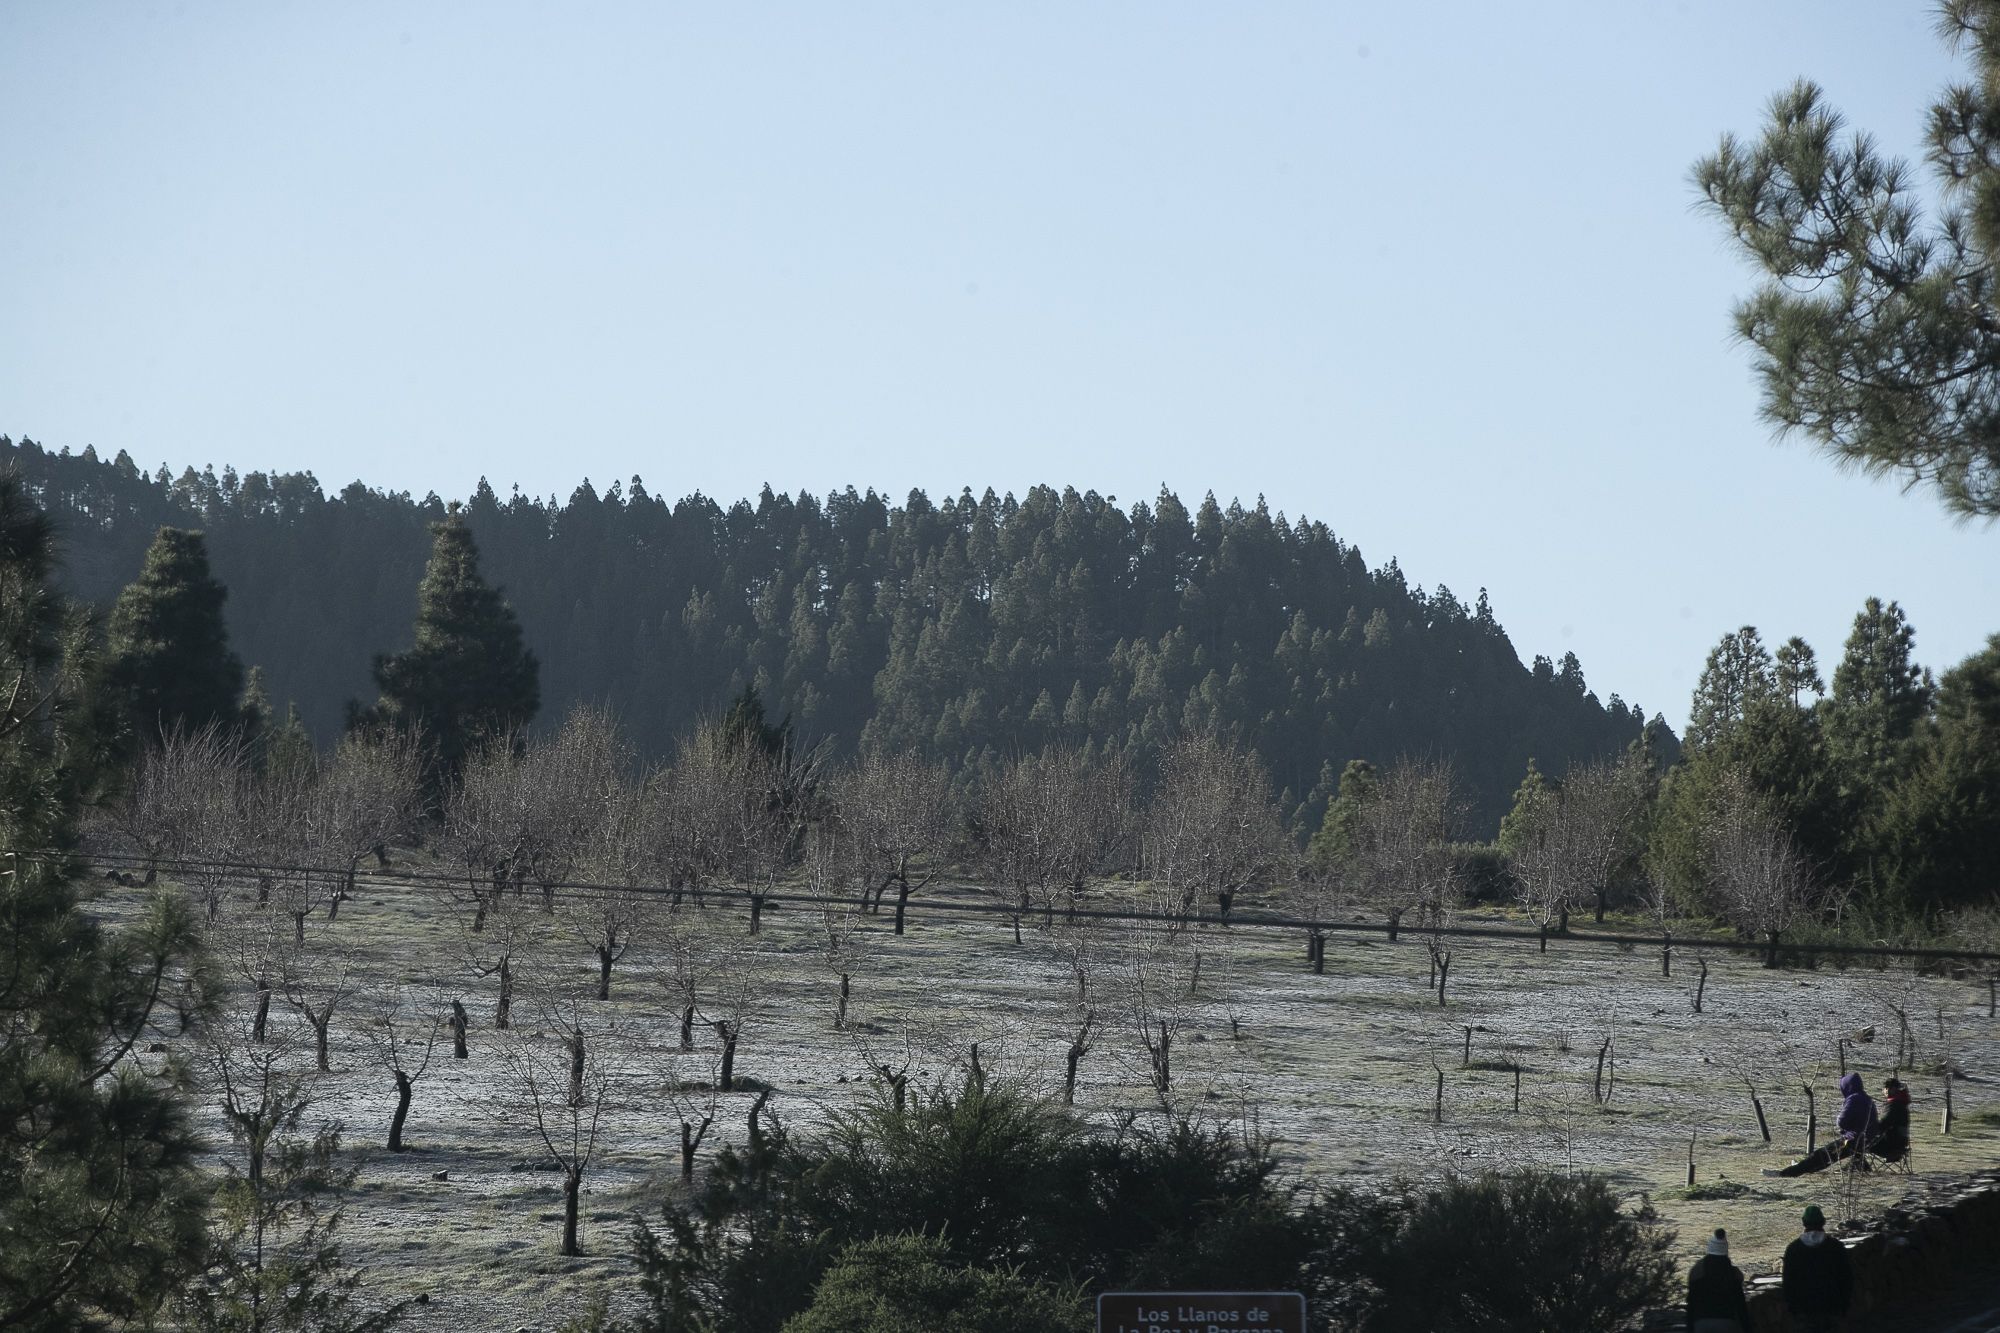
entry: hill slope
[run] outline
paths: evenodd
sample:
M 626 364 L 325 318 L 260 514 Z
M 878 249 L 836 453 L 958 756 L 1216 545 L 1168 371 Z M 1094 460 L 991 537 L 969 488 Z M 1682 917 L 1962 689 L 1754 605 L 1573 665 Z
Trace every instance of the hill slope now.
M 1628 745 L 1645 720 L 1615 696 L 1600 705 L 1573 655 L 1524 667 L 1485 603 L 1409 585 L 1395 560 L 1373 570 L 1323 524 L 1207 499 L 1192 514 L 1170 492 L 1125 510 L 1095 494 L 1035 487 L 1022 499 L 965 493 L 937 504 L 915 491 L 898 507 L 874 492 L 761 496 L 726 508 L 698 494 L 669 505 L 634 481 L 601 494 L 586 481 L 565 501 L 499 497 L 483 482 L 465 506 L 490 579 L 503 585 L 543 666 L 544 720 L 580 701 L 609 701 L 651 754 L 752 681 L 809 736 L 921 749 L 960 763 L 1061 738 L 1144 751 L 1179 728 L 1234 728 L 1263 754 L 1291 809 L 1311 820 L 1346 759 L 1438 753 L 1456 759 L 1474 792 L 1480 827 L 1491 832 L 1530 755 L 1547 771 Z M 329 497 L 310 474 L 142 473 L 123 452 L 112 462 L 0 438 L 0 466 L 15 465 L 61 526 L 71 592 L 105 605 L 132 576 L 159 525 L 205 528 L 237 652 L 265 669 L 273 699 L 296 701 L 307 724 L 324 738 L 339 726 L 345 700 L 372 700 L 371 657 L 408 646 L 428 532 L 445 504 L 353 485 Z

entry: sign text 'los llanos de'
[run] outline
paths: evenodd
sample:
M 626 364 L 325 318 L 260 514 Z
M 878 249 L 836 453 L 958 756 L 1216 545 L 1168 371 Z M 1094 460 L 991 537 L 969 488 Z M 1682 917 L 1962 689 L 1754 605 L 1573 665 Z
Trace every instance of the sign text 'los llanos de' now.
M 1266 1292 L 1113 1292 L 1098 1296 L 1097 1333 L 1306 1333 L 1305 1302 L 1300 1293 Z

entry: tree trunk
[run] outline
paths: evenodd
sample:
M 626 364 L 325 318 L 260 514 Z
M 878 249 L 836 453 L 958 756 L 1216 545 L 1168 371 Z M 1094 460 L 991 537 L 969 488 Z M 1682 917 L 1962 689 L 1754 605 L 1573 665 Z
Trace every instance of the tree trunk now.
M 1808 1137 L 1807 1154 L 1809 1155 L 1815 1151 L 1817 1146 L 1817 1123 L 1815 1093 L 1808 1083 L 1803 1088 L 1808 1106 Z
M 851 986 L 850 974 L 841 972 L 835 1023 L 836 1030 L 844 1030 L 849 1003 Z
M 713 1116 L 703 1117 L 698 1127 L 683 1119 L 681 1123 L 681 1179 L 692 1182 L 697 1151 L 713 1121 Z
M 1775 969 L 1778 965 L 1779 944 L 1780 934 L 1777 930 L 1768 931 L 1768 943 L 1764 966 L 1768 969 Z
M 1165 1019 L 1157 1023 L 1159 1035 L 1157 1044 L 1152 1047 L 1153 1081 L 1163 1106 L 1167 1103 L 1171 1082 L 1171 1051 L 1172 1037 Z
M 1395 942 L 1398 936 L 1400 921 L 1404 909 L 1398 908 L 1390 912 L 1388 922 L 1388 937 L 1391 942 Z
M 1435 1086 L 1433 1116 L 1434 1123 L 1442 1124 L 1442 1107 L 1445 1078 L 1443 1071 L 1433 1061 L 1435 1073 Z
M 584 1079 L 586 1056 L 585 1040 L 580 1028 L 573 1028 L 569 1041 L 570 1054 L 569 1077 L 569 1104 L 573 1109 L 584 1105 Z
M 324 1015 L 315 1015 L 308 1009 L 307 1017 L 315 1033 L 315 1050 L 318 1071 L 330 1073 L 329 1052 L 329 1031 L 332 1012 L 330 1005 Z
M 599 981 L 597 998 L 601 1001 L 609 1001 L 610 983 L 614 958 L 609 947 L 599 946 L 596 950 L 599 961 Z
M 900 936 L 905 933 L 905 920 L 907 904 L 912 890 L 907 882 L 902 880 L 899 884 L 899 895 L 895 908 L 893 924 L 893 935 Z
M 1324 975 L 1325 969 L 1326 938 L 1323 932 L 1315 932 L 1312 941 L 1312 967 L 1315 975 Z
M 1672 949 L 1671 933 L 1664 933 L 1663 938 L 1661 960 L 1662 977 L 1671 977 Z
M 1601 885 L 1596 888 L 1594 921 L 1598 924 L 1602 924 L 1605 919 L 1607 907 L 1607 896 L 1608 890 L 1606 886 Z
M 1749 1091 L 1754 1111 L 1763 1141 L 1767 1144 L 1771 1142 L 1771 1136 L 1766 1115 L 1754 1085 L 1750 1085 Z
M 1559 905 L 1558 909 L 1559 915 L 1557 930 L 1558 935 L 1567 935 L 1569 931 L 1569 909 L 1566 902 Z
M 681 1018 L 679 1047 L 682 1052 L 694 1050 L 693 1029 L 696 1007 L 691 1003 L 683 1007 Z
M 468 1059 L 468 1050 L 466 1036 L 469 1023 L 468 1015 L 462 1003 L 455 998 L 452 1002 L 452 1014 L 450 1025 L 453 1036 L 453 1056 L 457 1059 Z
M 498 972 L 499 980 L 499 994 L 496 1009 L 495 1026 L 497 1030 L 506 1030 L 511 1026 L 512 980 L 510 958 L 503 955 L 499 962 Z
M 759 935 L 761 928 L 761 919 L 764 903 L 764 895 L 760 893 L 751 893 L 750 898 L 750 914 L 749 935 Z
M 734 1090 L 734 1063 L 736 1052 L 738 1033 L 725 1025 L 717 1024 L 724 1042 L 720 1076 L 720 1090 L 726 1092 Z
M 303 945 L 305 941 L 304 924 L 306 916 L 304 911 L 292 913 L 294 919 L 295 927 L 295 944 Z
M 1705 956 L 1699 958 L 1699 971 L 1698 982 L 1693 1004 L 1693 1009 L 1696 1014 L 1702 1013 L 1706 979 L 1709 971 Z
M 257 982 L 258 1000 L 253 1022 L 253 1041 L 261 1044 L 265 1040 L 271 997 L 271 993 L 266 978 L 260 977 Z
M 580 1167 L 572 1166 L 566 1171 L 564 1186 L 564 1221 L 561 1254 L 566 1257 L 575 1257 L 581 1254 L 578 1238 L 578 1219 L 580 1188 L 582 1172 Z
M 404 1151 L 403 1132 L 413 1093 L 413 1085 L 407 1073 L 399 1069 L 393 1071 L 397 1094 L 397 1105 L 390 1125 L 387 1145 L 388 1151 L 399 1152 Z
M 1073 1105 L 1080 1060 L 1087 1053 L 1090 1022 L 1087 1018 L 1069 1046 L 1066 1058 L 1066 1069 L 1064 1091 L 1064 1105 Z
M 1446 1007 L 1446 987 L 1452 956 L 1450 951 L 1443 951 L 1439 959 L 1437 977 L 1437 1000 L 1439 1007 Z

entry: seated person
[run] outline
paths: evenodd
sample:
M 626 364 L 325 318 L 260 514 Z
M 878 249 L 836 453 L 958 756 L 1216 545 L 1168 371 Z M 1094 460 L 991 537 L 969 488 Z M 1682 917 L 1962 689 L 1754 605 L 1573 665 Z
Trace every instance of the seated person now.
M 1867 1151 L 1889 1162 L 1900 1162 L 1908 1153 L 1910 1142 L 1910 1094 L 1906 1086 L 1892 1076 L 1884 1082 L 1885 1106 L 1875 1133 L 1867 1140 Z
M 1800 1160 L 1782 1169 L 1766 1169 L 1762 1174 L 1772 1177 L 1793 1177 L 1817 1172 L 1851 1156 L 1869 1140 L 1876 1130 L 1877 1120 L 1875 1105 L 1865 1092 L 1861 1077 L 1851 1072 L 1841 1078 L 1838 1087 L 1845 1101 L 1837 1121 L 1838 1137 Z

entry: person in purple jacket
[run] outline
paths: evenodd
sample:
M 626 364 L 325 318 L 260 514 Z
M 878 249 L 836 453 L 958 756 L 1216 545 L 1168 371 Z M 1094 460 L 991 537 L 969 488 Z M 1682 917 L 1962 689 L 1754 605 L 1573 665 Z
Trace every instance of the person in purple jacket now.
M 1866 1093 L 1860 1074 L 1849 1072 L 1837 1084 L 1844 1100 L 1836 1125 L 1838 1136 L 1812 1153 L 1782 1169 L 1766 1169 L 1762 1175 L 1776 1177 L 1794 1177 L 1820 1171 L 1854 1154 L 1875 1131 L 1877 1119 L 1875 1104 Z

